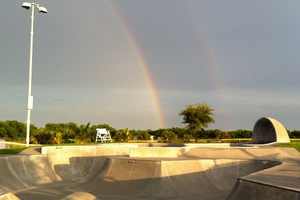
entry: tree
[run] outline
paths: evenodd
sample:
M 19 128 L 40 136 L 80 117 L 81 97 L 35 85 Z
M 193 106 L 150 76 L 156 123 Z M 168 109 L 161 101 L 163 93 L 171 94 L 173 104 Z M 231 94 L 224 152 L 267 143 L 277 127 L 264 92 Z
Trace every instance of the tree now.
M 91 134 L 91 130 L 89 126 L 90 126 L 90 122 L 88 123 L 86 124 L 88 125 L 80 125 L 80 130 L 79 134 L 81 134 L 75 138 L 78 141 L 83 142 L 85 143 L 90 142 L 92 141 Z
M 128 126 L 127 128 L 123 130 L 119 130 L 118 133 L 117 131 L 113 138 L 115 141 L 122 142 L 128 142 L 128 140 L 132 138 L 132 136 L 130 132 Z
M 172 131 L 165 131 L 162 133 L 162 137 L 166 140 L 177 140 L 178 138 L 178 136 Z
M 149 140 L 151 136 L 148 132 L 149 131 L 140 131 L 138 137 L 139 140 Z
M 196 103 L 198 104 L 191 104 L 187 105 L 185 110 L 180 111 L 179 116 L 183 116 L 183 122 L 181 123 L 188 124 L 186 127 L 191 130 L 193 131 L 194 135 L 196 135 L 197 131 L 203 129 L 203 128 L 207 128 L 210 123 L 214 123 L 216 121 L 210 116 L 213 115 L 214 110 L 209 106 L 205 103 L 199 104 L 201 103 Z
M 62 138 L 63 136 L 62 132 L 57 132 L 54 138 L 55 145 L 56 144 L 60 144 L 64 142 L 64 139 Z
M 37 144 L 52 144 L 54 140 L 54 131 L 44 128 L 40 128 L 35 132 L 34 132 L 30 135 L 31 139 L 31 142 Z
M 124 139 L 124 140 L 128 142 L 129 138 L 130 140 L 132 136 L 130 132 L 128 127 L 125 129 L 124 130 L 122 134 Z

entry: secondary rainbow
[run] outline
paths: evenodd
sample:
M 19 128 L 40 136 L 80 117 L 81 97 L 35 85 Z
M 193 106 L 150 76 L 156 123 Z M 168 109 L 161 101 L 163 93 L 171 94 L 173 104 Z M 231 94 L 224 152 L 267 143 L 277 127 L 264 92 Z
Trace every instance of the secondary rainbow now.
M 153 79 L 146 60 L 133 34 L 121 13 L 116 6 L 117 5 L 114 5 L 112 1 L 104 1 L 107 6 L 110 10 L 112 14 L 115 18 L 118 25 L 122 31 L 133 54 L 138 65 L 141 69 L 143 77 L 147 86 L 150 96 L 152 102 L 155 110 L 156 117 L 158 120 L 158 124 L 159 128 L 164 128 L 166 127 L 163 114 L 158 96 Z
M 190 19 L 191 25 L 197 33 L 199 37 L 198 36 L 199 41 L 198 41 L 201 45 L 199 47 L 205 56 L 207 64 L 209 67 L 211 77 L 213 82 L 210 84 L 213 84 L 215 89 L 214 88 L 218 101 L 218 112 L 225 116 L 229 113 L 228 109 L 224 100 L 224 95 L 226 95 L 226 91 L 224 87 L 224 81 L 221 72 L 222 70 L 220 69 L 222 65 L 219 61 L 217 54 L 214 47 L 214 43 L 210 37 L 209 30 L 205 24 L 203 20 L 205 18 L 200 11 L 196 9 L 196 7 L 189 3 L 185 3 L 186 12 Z M 232 129 L 231 123 L 229 122 L 227 117 L 223 117 L 223 122 L 229 130 Z

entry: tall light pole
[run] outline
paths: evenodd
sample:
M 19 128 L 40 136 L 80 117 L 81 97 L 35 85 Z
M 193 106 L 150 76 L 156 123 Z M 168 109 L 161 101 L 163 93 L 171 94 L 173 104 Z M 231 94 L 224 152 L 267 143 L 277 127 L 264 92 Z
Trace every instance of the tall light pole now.
M 30 119 L 30 115 L 31 111 L 33 108 L 33 97 L 31 94 L 32 75 L 32 70 L 33 44 L 33 37 L 34 31 L 33 33 L 34 21 L 34 6 L 36 6 L 39 12 L 42 13 L 47 13 L 47 9 L 44 7 L 40 7 L 39 4 L 34 3 L 24 2 L 21 6 L 27 10 L 30 10 L 28 9 L 32 8 L 31 23 L 31 30 L 30 35 L 31 33 L 30 46 L 30 50 L 29 69 L 29 77 L 28 92 L 28 96 L 27 115 L 27 119 L 26 124 L 27 122 L 26 137 L 26 144 L 27 148 L 29 146 L 30 136 L 30 123 L 31 123 Z

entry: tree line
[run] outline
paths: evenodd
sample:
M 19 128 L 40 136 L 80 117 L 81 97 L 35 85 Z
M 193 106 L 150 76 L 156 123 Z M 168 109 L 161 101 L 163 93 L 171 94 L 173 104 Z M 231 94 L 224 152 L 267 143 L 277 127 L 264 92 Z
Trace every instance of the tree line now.
M 96 128 L 105 128 L 110 131 L 112 139 L 117 142 L 125 142 L 131 139 L 148 140 L 152 137 L 166 141 L 188 141 L 202 139 L 225 139 L 248 138 L 252 138 L 252 131 L 239 129 L 235 131 L 223 131 L 218 129 L 212 130 L 206 130 L 206 129 L 210 123 L 214 123 L 215 121 L 212 117 L 214 109 L 205 103 L 198 103 L 196 104 L 190 104 L 186 106 L 186 109 L 179 112 L 179 116 L 183 117 L 183 123 L 188 125 L 184 128 L 175 127 L 155 130 L 129 130 L 129 128 L 121 129 L 116 129 L 106 124 L 90 125 L 90 123 L 79 125 L 73 122 L 67 123 L 47 123 L 44 128 L 39 128 L 31 124 L 30 127 L 30 143 L 37 144 L 50 144 L 73 143 L 85 143 L 94 142 L 96 137 Z M 9 120 L 4 122 L 0 121 L 0 138 L 16 141 L 25 141 L 26 131 L 26 127 L 25 123 L 19 122 L 14 120 L 9 122 Z M 296 130 L 292 131 L 286 130 L 291 138 L 300 138 L 300 131 Z
M 30 144 L 50 144 L 73 143 L 87 143 L 94 142 L 96 137 L 96 128 L 105 128 L 110 131 L 111 135 L 115 142 L 126 142 L 131 139 L 148 140 L 153 136 L 157 139 L 159 136 L 162 140 L 173 141 L 188 141 L 191 139 L 224 139 L 247 138 L 252 138 L 252 131 L 239 129 L 234 131 L 223 131 L 218 129 L 210 130 L 205 130 L 203 129 L 195 131 L 187 128 L 182 128 L 176 127 L 154 130 L 149 129 L 147 130 L 136 130 L 127 128 L 123 129 L 116 129 L 106 124 L 90 125 L 90 123 L 79 125 L 73 122 L 68 123 L 48 123 L 43 127 L 39 128 L 32 124 L 30 127 Z M 8 120 L 6 121 L 0 121 L 0 137 L 8 141 L 14 141 L 25 142 L 26 134 L 26 124 L 15 120 Z M 295 130 L 291 131 L 287 130 L 290 138 L 300 138 L 300 130 Z

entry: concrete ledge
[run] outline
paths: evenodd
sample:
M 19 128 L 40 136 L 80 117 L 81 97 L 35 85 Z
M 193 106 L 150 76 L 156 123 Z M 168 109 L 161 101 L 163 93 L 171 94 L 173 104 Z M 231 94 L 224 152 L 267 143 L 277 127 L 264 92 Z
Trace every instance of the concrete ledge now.
M 180 156 L 183 152 L 183 148 L 169 147 L 144 147 L 140 148 L 131 148 L 129 153 L 130 157 L 161 157 L 165 158 L 167 157 L 172 158 Z

